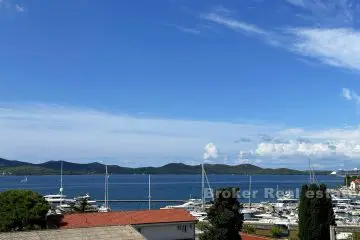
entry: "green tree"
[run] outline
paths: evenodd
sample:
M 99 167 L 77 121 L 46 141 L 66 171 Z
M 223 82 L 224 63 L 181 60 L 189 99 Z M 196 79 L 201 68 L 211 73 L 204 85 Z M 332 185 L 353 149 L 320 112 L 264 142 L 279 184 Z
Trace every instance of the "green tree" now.
M 26 190 L 8 190 L 10 191 L 0 192 L 0 232 L 7 231 L 15 231 L 29 229 L 37 229 L 46 227 L 46 215 L 50 207 L 46 200 L 40 195 L 34 192 Z
M 216 191 L 215 196 L 215 200 L 213 204 L 207 211 L 207 215 L 210 223 L 210 227 L 206 229 L 202 235 L 200 236 L 200 240 L 237 240 L 241 239 L 239 232 L 240 232 L 242 227 L 243 221 L 243 216 L 240 212 L 241 206 L 237 198 L 238 188 L 221 188 Z
M 354 176 L 346 175 L 344 179 L 344 181 L 343 185 L 349 187 L 352 181 L 353 181 L 360 178 L 360 176 Z
M 84 213 L 86 211 L 88 204 L 88 202 L 86 198 L 83 198 L 80 203 L 80 211 Z
M 303 185 L 301 190 L 299 210 L 299 236 L 301 240 L 326 240 L 330 239 L 330 225 L 335 225 L 335 221 L 330 194 L 326 190 L 326 186 L 323 184 L 319 185 L 315 184 L 309 185 Z

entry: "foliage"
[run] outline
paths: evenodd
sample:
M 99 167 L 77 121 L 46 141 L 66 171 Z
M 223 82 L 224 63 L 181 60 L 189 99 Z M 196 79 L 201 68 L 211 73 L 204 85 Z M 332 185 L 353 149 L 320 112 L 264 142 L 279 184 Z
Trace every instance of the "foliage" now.
M 272 237 L 277 238 L 281 237 L 282 235 L 283 237 L 284 230 L 285 229 L 279 226 L 273 226 L 271 229 L 270 233 Z
M 90 206 L 90 204 L 89 204 L 87 199 L 86 198 L 82 198 L 80 202 L 73 206 L 72 207 L 72 211 L 76 212 L 80 212 L 82 213 L 86 212 L 86 211 Z
M 335 225 L 335 221 L 330 194 L 326 192 L 326 186 L 323 184 L 320 185 L 312 184 L 310 185 L 303 185 L 301 190 L 299 210 L 299 235 L 300 239 L 312 240 L 319 239 L 330 239 L 330 225 Z
M 241 238 L 239 233 L 242 227 L 243 221 L 243 216 L 240 212 L 241 206 L 237 199 L 237 192 L 240 190 L 237 188 L 220 188 L 215 193 L 215 200 L 213 204 L 207 211 L 207 215 L 211 226 L 200 236 L 200 240 L 237 240 L 241 239 Z
M 360 240 L 360 232 L 355 232 L 351 234 L 353 235 L 348 238 L 350 240 Z
M 40 195 L 34 192 L 26 190 L 8 190 L 10 191 L 0 192 L 0 232 L 9 231 L 13 231 L 31 229 L 37 229 L 46 227 L 46 215 L 50 207 L 44 198 Z
M 198 222 L 197 222 L 195 227 L 200 230 L 203 231 L 205 231 L 210 228 L 210 223 L 205 221 L 200 221 Z
M 250 225 L 244 225 L 242 229 L 243 234 L 244 233 L 251 234 L 255 234 L 256 232 L 256 228 L 254 226 Z
M 289 240 L 299 240 L 299 232 L 295 230 L 291 230 L 290 233 Z

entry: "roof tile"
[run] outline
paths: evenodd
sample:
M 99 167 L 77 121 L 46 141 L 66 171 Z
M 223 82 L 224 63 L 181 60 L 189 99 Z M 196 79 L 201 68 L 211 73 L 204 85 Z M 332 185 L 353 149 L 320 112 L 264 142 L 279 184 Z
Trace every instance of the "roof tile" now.
M 71 214 L 65 215 L 62 221 L 60 228 L 64 229 L 69 228 L 95 227 L 102 226 L 129 225 L 150 224 L 159 223 L 182 222 L 193 222 L 198 221 L 190 213 L 183 209 L 164 209 L 160 210 L 154 210 L 132 211 L 120 211 L 104 213 L 91 213 Z

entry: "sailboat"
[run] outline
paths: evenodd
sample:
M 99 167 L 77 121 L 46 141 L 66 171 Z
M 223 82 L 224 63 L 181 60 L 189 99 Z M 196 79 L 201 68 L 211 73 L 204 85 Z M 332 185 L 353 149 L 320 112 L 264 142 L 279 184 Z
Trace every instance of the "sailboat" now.
M 28 179 L 26 175 L 25 177 L 22 181 L 21 179 L 21 183 L 27 183 Z
M 98 212 L 109 212 L 111 210 L 108 203 L 108 179 L 109 177 L 108 172 L 108 168 L 106 163 L 105 165 L 105 191 L 104 195 L 105 195 L 104 203 L 103 205 L 99 207 Z
M 162 209 L 184 209 L 190 212 L 190 214 L 197 218 L 200 222 L 201 221 L 205 220 L 207 215 L 205 211 L 206 207 L 205 186 L 205 181 L 207 181 L 208 187 L 211 190 L 212 200 L 214 196 L 212 191 L 205 171 L 204 164 L 203 162 L 201 165 L 202 172 L 201 195 L 201 199 L 197 199 L 191 198 L 183 204 L 179 205 L 171 205 L 161 208 Z
M 248 208 L 245 208 L 241 209 L 241 213 L 246 214 L 253 214 L 259 212 L 258 209 L 254 208 L 253 209 L 251 204 L 252 192 L 252 177 L 253 176 L 249 175 L 249 187 L 248 192 L 249 190 L 248 205 L 249 205 Z

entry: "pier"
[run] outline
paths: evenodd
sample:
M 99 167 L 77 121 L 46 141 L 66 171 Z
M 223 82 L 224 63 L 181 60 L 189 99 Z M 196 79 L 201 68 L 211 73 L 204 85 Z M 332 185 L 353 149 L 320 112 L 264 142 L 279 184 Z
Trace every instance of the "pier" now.
M 121 202 L 119 203 L 124 202 L 149 202 L 149 199 L 142 199 L 138 200 L 134 199 L 116 199 L 114 200 L 107 200 L 107 202 Z M 151 202 L 167 202 L 180 203 L 184 203 L 187 201 L 185 200 L 151 200 Z M 95 200 L 98 202 L 105 202 L 105 200 Z

